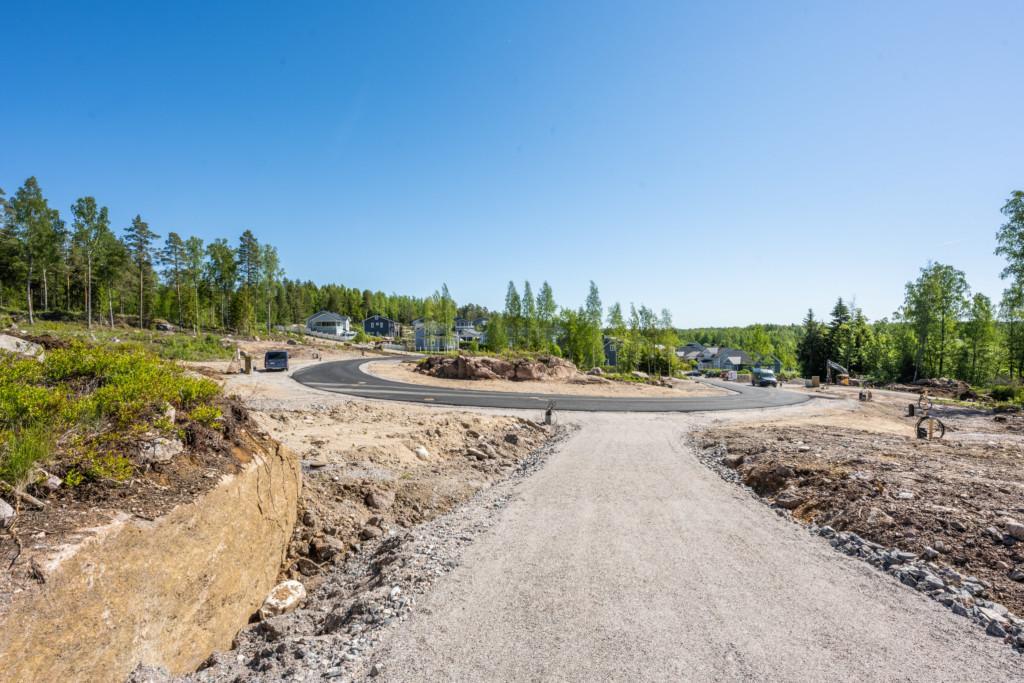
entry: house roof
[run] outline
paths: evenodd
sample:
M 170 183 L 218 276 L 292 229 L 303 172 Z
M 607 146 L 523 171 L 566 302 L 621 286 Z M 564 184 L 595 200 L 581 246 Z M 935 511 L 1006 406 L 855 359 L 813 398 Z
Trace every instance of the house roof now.
M 364 323 L 369 321 L 378 319 L 383 320 L 394 323 L 394 321 L 387 317 L 379 314 L 374 314 L 363 320 Z
M 348 316 L 344 316 L 327 310 L 321 310 L 307 318 L 306 321 L 308 323 L 314 320 L 324 319 L 339 322 L 343 322 L 351 320 Z

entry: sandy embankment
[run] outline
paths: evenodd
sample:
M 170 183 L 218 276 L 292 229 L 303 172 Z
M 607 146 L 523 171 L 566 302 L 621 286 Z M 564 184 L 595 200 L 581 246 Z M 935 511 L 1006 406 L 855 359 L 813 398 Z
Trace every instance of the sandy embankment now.
M 453 389 L 523 393 L 615 397 L 668 397 L 713 396 L 727 394 L 724 390 L 690 380 L 677 380 L 673 388 L 614 381 L 607 383 L 581 383 L 570 381 L 463 380 L 432 377 L 415 371 L 413 362 L 376 362 L 363 365 L 363 371 L 381 378 L 401 382 Z

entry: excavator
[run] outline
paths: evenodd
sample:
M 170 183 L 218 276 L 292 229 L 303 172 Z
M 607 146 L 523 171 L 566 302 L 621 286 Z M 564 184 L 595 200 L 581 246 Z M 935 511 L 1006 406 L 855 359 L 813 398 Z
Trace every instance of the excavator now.
M 831 360 L 826 360 L 826 386 L 833 383 L 848 386 L 852 384 L 862 387 L 859 396 L 859 401 L 871 401 L 873 396 L 869 385 L 860 380 L 851 378 L 851 373 L 843 366 Z
M 838 384 L 846 386 L 850 385 L 850 372 L 843 366 L 831 360 L 827 360 L 826 375 L 826 384 Z

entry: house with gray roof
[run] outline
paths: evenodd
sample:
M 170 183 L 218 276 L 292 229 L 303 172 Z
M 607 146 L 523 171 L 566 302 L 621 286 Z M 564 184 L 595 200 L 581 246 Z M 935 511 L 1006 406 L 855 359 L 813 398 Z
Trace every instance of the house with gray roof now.
M 321 310 L 306 319 L 305 326 L 307 332 L 314 334 L 337 337 L 341 339 L 347 339 L 356 336 L 351 330 L 349 317 L 325 310 Z

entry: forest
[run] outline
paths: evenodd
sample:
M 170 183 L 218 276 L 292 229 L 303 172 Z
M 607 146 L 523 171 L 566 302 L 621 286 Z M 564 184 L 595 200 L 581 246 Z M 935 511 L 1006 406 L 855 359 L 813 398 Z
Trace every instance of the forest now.
M 902 303 L 890 318 L 869 321 L 856 303 L 839 298 L 824 319 L 810 309 L 801 324 L 756 324 L 743 327 L 676 328 L 669 310 L 614 303 L 605 308 L 593 281 L 582 307 L 560 307 L 547 281 L 534 292 L 530 282 L 509 283 L 502 312 L 471 303 L 457 305 L 444 284 L 430 296 L 418 297 L 287 278 L 274 247 L 245 229 L 234 243 L 223 237 L 209 242 L 172 231 L 160 236 L 139 214 L 119 232 L 111 225 L 108 208 L 89 195 L 77 199 L 66 214 L 51 206 L 36 178 L 30 177 L 9 197 L 0 188 L 0 309 L 19 312 L 31 325 L 37 317 L 80 320 L 88 326 L 130 323 L 144 328 L 164 319 L 198 334 L 205 330 L 227 330 L 250 335 L 301 322 L 322 308 L 361 320 L 377 312 L 406 325 L 419 317 L 450 329 L 455 317 L 486 318 L 489 350 L 562 354 L 583 368 L 604 364 L 607 345 L 615 346 L 620 371 L 670 372 L 679 368 L 675 347 L 690 341 L 741 348 L 754 356 L 777 356 L 788 370 L 823 376 L 826 359 L 838 362 L 855 374 L 878 382 L 909 381 L 924 377 L 951 377 L 978 384 L 1011 379 L 1019 381 L 1024 373 L 1024 191 L 1013 192 L 1001 209 L 1006 222 L 997 229 L 995 253 L 1006 258 L 1001 276 L 1007 285 L 998 304 L 970 287 L 964 272 L 949 264 L 928 262 L 905 287 Z

